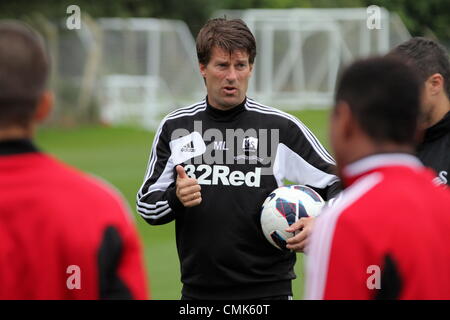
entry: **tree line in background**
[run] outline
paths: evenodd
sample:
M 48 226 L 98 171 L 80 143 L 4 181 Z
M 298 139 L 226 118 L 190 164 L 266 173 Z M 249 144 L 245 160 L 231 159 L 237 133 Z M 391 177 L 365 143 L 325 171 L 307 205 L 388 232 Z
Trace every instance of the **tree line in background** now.
M 86 12 L 93 17 L 148 17 L 178 19 L 185 21 L 194 35 L 195 35 L 204 23 L 216 10 L 225 9 L 272 8 L 328 8 L 365 7 L 372 5 L 377 5 L 397 13 L 401 18 L 410 32 L 414 36 L 430 36 L 436 38 L 450 47 L 450 0 L 444 0 L 359 0 L 183 0 L 95 0 L 42 0 L 38 1 L 20 0 L 13 1 L 1 1 L 0 8 L 0 18 L 7 18 L 22 19 L 37 12 L 51 19 L 56 19 L 64 17 L 68 6 L 74 4 L 78 5 L 82 12 Z

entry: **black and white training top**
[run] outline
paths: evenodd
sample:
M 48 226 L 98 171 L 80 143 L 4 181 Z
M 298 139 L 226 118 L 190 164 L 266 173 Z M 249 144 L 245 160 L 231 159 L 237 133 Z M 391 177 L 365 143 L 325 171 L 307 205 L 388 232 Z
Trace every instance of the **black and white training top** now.
M 174 111 L 163 119 L 155 136 L 144 182 L 137 195 L 137 211 L 149 224 L 158 225 L 176 220 L 176 242 L 181 265 L 182 294 L 186 297 L 197 299 L 253 299 L 285 295 L 292 295 L 291 280 L 295 278 L 293 268 L 296 258 L 295 253 L 281 251 L 271 245 L 264 236 L 260 224 L 261 206 L 267 196 L 275 189 L 283 184 L 285 179 L 297 184 L 302 184 L 314 187 L 326 200 L 335 196 L 340 190 L 339 180 L 334 174 L 335 162 L 307 127 L 293 116 L 247 98 L 243 103 L 230 110 L 222 111 L 210 106 L 206 99 L 196 104 Z M 201 187 L 202 201 L 200 205 L 186 209 L 176 197 L 175 183 L 177 175 L 175 168 L 178 164 L 183 165 L 188 176 L 196 178 Z
M 422 142 L 418 147 L 417 153 L 419 158 L 423 163 L 426 166 L 434 170 L 437 176 L 433 181 L 438 185 L 446 185 L 450 188 L 450 177 L 448 174 L 450 171 L 450 112 L 448 112 L 442 119 L 432 126 L 426 129 L 424 134 L 424 138 Z

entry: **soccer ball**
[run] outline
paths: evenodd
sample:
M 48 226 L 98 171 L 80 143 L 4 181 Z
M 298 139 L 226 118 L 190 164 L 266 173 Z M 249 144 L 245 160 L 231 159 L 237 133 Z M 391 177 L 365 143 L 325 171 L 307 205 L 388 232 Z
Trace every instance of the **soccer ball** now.
M 315 217 L 319 215 L 325 203 L 325 202 L 317 192 L 307 186 L 299 185 L 282 186 L 276 189 L 268 196 L 263 204 L 261 212 L 261 224 L 264 235 L 272 245 L 281 250 L 286 250 L 286 239 L 294 236 L 294 233 L 286 232 L 285 229 L 301 218 L 304 217 Z

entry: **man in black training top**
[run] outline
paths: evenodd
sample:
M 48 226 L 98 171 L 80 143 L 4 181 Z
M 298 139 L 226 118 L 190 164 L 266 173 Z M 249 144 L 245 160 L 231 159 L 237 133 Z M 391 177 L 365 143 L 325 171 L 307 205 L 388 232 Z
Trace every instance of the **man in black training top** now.
M 292 116 L 248 98 L 246 94 L 256 54 L 255 38 L 242 20 L 212 19 L 202 28 L 197 37 L 197 54 L 201 73 L 206 84 L 207 96 L 204 100 L 190 106 L 176 110 L 165 117 L 156 133 L 144 182 L 138 193 L 137 204 L 138 212 L 149 223 L 155 226 L 176 220 L 176 242 L 181 265 L 182 299 L 288 299 L 292 296 L 291 281 L 296 277 L 293 269 L 296 258 L 294 251 L 303 252 L 312 218 L 304 218 L 294 225 L 297 230 L 303 229 L 287 247 L 286 251 L 277 250 L 265 239 L 260 226 L 261 205 L 270 192 L 282 185 L 284 179 L 300 184 L 308 185 L 319 191 L 327 201 L 338 193 L 340 185 L 338 178 L 334 174 L 335 162 L 305 125 Z
M 423 142 L 418 147 L 418 157 L 425 165 L 435 170 L 437 175 L 435 183 L 450 186 L 450 178 L 448 174 L 450 171 L 450 66 L 449 55 L 446 49 L 441 45 L 432 40 L 418 37 L 409 40 L 399 45 L 390 52 L 390 55 L 397 56 L 416 68 L 421 77 L 424 84 L 424 95 L 423 102 L 424 122 L 423 124 L 426 128 Z

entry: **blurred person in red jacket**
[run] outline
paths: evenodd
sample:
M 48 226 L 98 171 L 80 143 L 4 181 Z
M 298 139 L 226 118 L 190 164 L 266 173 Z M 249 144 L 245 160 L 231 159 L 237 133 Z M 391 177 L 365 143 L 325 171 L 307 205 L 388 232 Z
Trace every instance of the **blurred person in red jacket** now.
M 434 172 L 424 167 L 415 154 L 415 148 L 420 136 L 422 82 L 417 72 L 399 60 L 388 58 L 372 58 L 354 63 L 343 74 L 338 84 L 331 120 L 330 138 L 336 161 L 339 175 L 345 188 L 341 197 L 335 204 L 316 219 L 308 249 L 306 299 L 450 299 L 450 249 L 450 192 L 433 184 Z
M 145 272 L 139 240 L 131 214 L 119 195 L 106 184 L 68 166 L 39 150 L 33 142 L 36 125 L 48 115 L 52 107 L 52 95 L 46 87 L 49 65 L 41 37 L 28 27 L 18 22 L 9 21 L 0 23 L 0 299 L 144 299 L 148 297 Z

